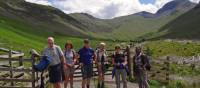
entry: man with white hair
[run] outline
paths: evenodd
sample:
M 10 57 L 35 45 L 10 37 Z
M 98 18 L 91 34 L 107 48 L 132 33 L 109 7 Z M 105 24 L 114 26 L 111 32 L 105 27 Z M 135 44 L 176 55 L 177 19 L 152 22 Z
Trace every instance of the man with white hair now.
M 50 63 L 49 70 L 49 77 L 50 83 L 52 83 L 54 87 L 55 88 L 61 88 L 62 74 L 62 72 L 60 72 L 64 69 L 61 68 L 61 65 L 64 65 L 60 63 L 65 63 L 64 55 L 60 47 L 56 45 L 55 46 L 54 39 L 53 37 L 48 37 L 47 42 L 48 40 L 48 47 L 44 49 L 43 55 L 52 58 L 52 62 Z

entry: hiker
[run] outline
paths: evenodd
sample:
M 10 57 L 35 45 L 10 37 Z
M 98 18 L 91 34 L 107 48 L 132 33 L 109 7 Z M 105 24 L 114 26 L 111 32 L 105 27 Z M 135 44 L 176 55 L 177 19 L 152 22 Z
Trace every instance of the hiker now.
M 61 63 L 62 63 L 66 62 L 63 60 L 65 60 L 64 55 L 60 47 L 56 45 L 55 46 L 54 39 L 53 37 L 48 37 L 48 47 L 44 49 L 44 51 L 43 55 L 46 56 L 51 57 L 52 59 L 52 60 L 49 66 L 49 77 L 50 83 L 52 83 L 54 87 L 55 88 L 61 88 L 61 80 L 62 82 L 61 74 L 62 76 L 61 72 L 62 68 L 61 70 Z
M 96 56 L 94 50 L 90 47 L 90 43 L 88 39 L 86 39 L 84 40 L 84 44 L 83 48 L 80 49 L 78 53 L 79 55 L 79 59 L 80 59 L 79 61 L 81 66 L 82 78 L 83 78 L 82 81 L 82 88 L 90 88 L 90 82 L 93 72 L 93 60 L 95 60 Z
M 66 64 L 65 73 L 65 78 L 64 87 L 67 88 L 68 84 L 69 82 L 70 84 L 70 88 L 73 88 L 73 82 L 74 70 L 75 70 L 74 66 L 76 62 L 77 58 L 76 60 L 76 53 L 73 49 L 73 46 L 71 42 L 67 42 L 65 45 L 65 47 L 64 54 L 66 63 L 65 66 Z
M 98 83 L 97 88 L 105 88 L 104 85 L 104 75 L 106 68 L 105 66 L 108 60 L 107 61 L 107 56 L 106 52 L 105 47 L 106 44 L 102 42 L 103 43 L 100 43 L 99 47 L 96 51 L 97 58 L 96 59 L 98 74 Z
M 123 84 L 123 88 L 127 88 L 127 83 L 126 76 L 127 78 L 127 73 L 126 69 L 127 61 L 124 54 L 121 50 L 121 49 L 120 45 L 116 45 L 115 48 L 115 52 L 112 56 L 112 60 L 114 67 L 114 73 L 113 73 L 115 76 L 116 84 L 116 88 L 120 88 L 120 76 L 122 78 Z
M 147 56 L 142 53 L 142 48 L 140 47 L 136 47 L 135 52 L 136 53 L 134 57 L 133 56 L 134 71 L 134 75 L 139 85 L 139 88 L 150 88 L 149 84 L 148 83 L 147 74 L 147 70 L 150 70 L 150 66 L 147 64 L 149 64 L 147 58 L 148 60 Z

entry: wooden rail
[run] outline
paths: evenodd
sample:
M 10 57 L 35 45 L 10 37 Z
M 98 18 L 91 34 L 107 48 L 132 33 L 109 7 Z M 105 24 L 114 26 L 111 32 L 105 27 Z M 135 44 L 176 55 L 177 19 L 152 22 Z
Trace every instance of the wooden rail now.
M 38 58 L 37 55 L 33 54 L 32 54 L 30 58 L 24 58 L 24 53 L 11 50 L 3 48 L 0 48 L 0 51 L 3 51 L 8 53 L 5 55 L 0 55 L 0 61 L 4 61 L 9 63 L 8 64 L 2 65 L 0 65 L 0 88 L 39 88 L 40 86 L 41 76 L 40 78 L 41 73 L 34 70 L 34 66 L 37 62 Z M 75 78 L 82 77 L 81 72 L 81 68 L 79 68 L 75 71 L 74 76 Z M 43 75 L 44 80 L 45 84 L 47 84 L 49 80 L 48 73 L 46 70 Z M 129 62 L 130 59 L 130 47 L 128 48 L 122 50 L 125 52 L 126 52 L 126 55 Z M 92 75 L 97 76 L 98 74 L 97 67 L 94 65 L 93 72 L 94 74 Z M 115 51 L 113 50 L 107 50 L 108 54 L 109 54 L 108 57 L 111 62 L 111 54 Z M 107 75 L 112 75 L 112 71 L 111 68 L 104 74 Z M 27 67 L 23 65 L 26 63 L 30 63 L 30 66 L 32 67 Z M 24 84 L 23 86 L 19 85 L 17 85 L 17 83 L 21 83 Z M 128 65 L 130 69 L 131 66 L 132 65 Z M 1 86 L 1 82 L 3 83 Z M 77 64 L 76 67 L 78 66 Z M 17 63 L 17 67 L 16 65 Z
M 1 62 L 9 62 L 2 65 L 0 67 L 0 83 L 2 83 L 5 85 L 0 85 L 0 88 L 39 88 L 40 80 L 41 80 L 39 75 L 41 74 L 37 72 L 33 69 L 34 64 L 36 63 L 36 59 L 35 55 L 33 55 L 29 58 L 22 58 L 24 57 L 24 53 L 10 50 L 9 49 L 1 48 L 0 47 L 0 51 L 7 52 L 7 54 L 5 55 L 0 55 L 0 58 Z M 48 81 L 48 74 L 46 71 L 43 76 L 46 80 L 45 81 L 46 84 Z M 28 68 L 24 67 L 24 63 L 29 63 L 31 64 L 31 68 Z M 23 83 L 27 85 L 20 86 L 22 85 L 17 85 L 17 83 Z M 17 63 L 17 67 L 16 65 Z
M 132 77 L 132 75 L 131 71 L 132 71 L 131 67 L 132 67 L 131 63 L 130 59 L 131 61 L 130 54 L 131 54 L 130 51 L 130 47 L 128 46 L 125 48 L 121 50 L 124 52 L 124 53 L 127 59 L 129 71 L 130 71 L 130 77 Z M 116 51 L 113 49 L 108 49 L 110 50 L 106 50 L 106 51 L 108 55 L 107 57 L 111 65 L 112 59 L 112 54 Z M 76 70 L 75 70 L 74 77 L 75 78 L 77 78 L 82 77 L 81 70 L 81 68 L 80 68 Z M 94 63 L 93 67 L 94 65 L 93 70 L 93 76 L 98 76 L 98 73 L 96 65 Z M 108 67 L 110 68 L 106 71 L 105 75 L 112 75 L 112 68 L 114 67 Z M 75 68 L 78 66 L 79 65 L 75 65 Z

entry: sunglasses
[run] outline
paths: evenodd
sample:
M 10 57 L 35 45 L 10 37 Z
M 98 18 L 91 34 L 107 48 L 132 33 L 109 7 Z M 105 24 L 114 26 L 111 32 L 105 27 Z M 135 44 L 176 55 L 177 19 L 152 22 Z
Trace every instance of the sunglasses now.
M 116 47 L 115 49 L 122 49 L 120 47 Z

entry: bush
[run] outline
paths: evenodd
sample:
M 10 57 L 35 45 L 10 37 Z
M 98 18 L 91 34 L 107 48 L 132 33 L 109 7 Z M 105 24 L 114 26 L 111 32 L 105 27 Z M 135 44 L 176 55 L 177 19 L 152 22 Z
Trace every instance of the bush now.
M 185 81 L 179 80 L 175 80 L 177 81 L 170 81 L 169 86 L 168 84 L 167 88 L 187 88 L 187 83 Z
M 160 88 L 162 85 L 163 84 L 158 81 L 154 80 L 150 80 L 149 82 L 150 88 Z

